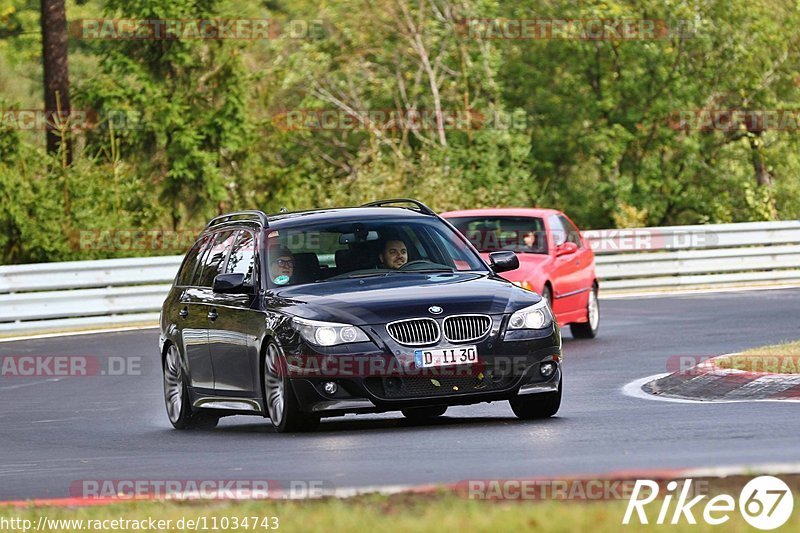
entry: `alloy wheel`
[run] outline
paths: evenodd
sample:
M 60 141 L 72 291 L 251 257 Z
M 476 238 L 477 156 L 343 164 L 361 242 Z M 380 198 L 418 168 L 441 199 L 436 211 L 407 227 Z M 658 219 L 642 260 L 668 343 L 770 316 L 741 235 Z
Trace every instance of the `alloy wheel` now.
M 597 297 L 597 292 L 593 289 L 590 293 L 588 305 L 588 317 L 590 325 L 593 330 L 597 330 L 599 323 L 599 307 Z
M 176 424 L 180 418 L 183 405 L 183 376 L 177 346 L 173 345 L 168 350 L 164 365 L 164 390 L 166 407 L 170 421 Z
M 264 381 L 265 387 L 265 398 L 270 418 L 274 426 L 279 426 L 282 422 L 284 411 L 286 386 L 280 370 L 281 366 L 281 355 L 278 348 L 274 344 L 270 344 L 267 349 L 265 361 Z

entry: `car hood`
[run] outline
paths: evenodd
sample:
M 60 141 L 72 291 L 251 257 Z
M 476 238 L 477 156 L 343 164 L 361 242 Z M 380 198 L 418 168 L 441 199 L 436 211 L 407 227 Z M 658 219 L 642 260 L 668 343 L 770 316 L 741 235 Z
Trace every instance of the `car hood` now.
M 443 310 L 440 316 L 469 313 L 476 313 L 494 315 L 508 313 L 538 302 L 541 298 L 534 293 L 519 288 L 496 275 L 470 272 L 450 273 L 406 273 L 367 278 L 335 280 L 278 289 L 272 292 L 273 305 L 278 305 L 288 314 L 309 319 L 363 325 L 379 324 L 406 318 L 435 316 L 428 310 L 432 306 L 440 306 Z

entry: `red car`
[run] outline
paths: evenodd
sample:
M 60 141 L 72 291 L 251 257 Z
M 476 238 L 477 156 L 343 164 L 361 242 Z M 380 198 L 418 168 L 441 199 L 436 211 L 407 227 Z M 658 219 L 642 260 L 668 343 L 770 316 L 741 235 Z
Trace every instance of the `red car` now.
M 519 256 L 520 268 L 503 274 L 505 278 L 524 288 L 540 293 L 549 303 L 561 327 L 569 324 L 574 338 L 595 338 L 599 327 L 598 283 L 595 273 L 594 253 L 573 222 L 562 212 L 550 209 L 520 208 L 496 208 L 455 211 L 445 213 L 441 215 L 462 232 L 486 259 L 491 251 L 512 250 Z

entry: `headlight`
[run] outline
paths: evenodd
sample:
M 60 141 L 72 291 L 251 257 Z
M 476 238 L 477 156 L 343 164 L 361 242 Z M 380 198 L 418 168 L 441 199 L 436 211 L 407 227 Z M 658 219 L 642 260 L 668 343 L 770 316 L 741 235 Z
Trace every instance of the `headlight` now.
M 517 281 L 511 282 L 515 285 L 522 288 L 530 291 L 535 292 L 532 285 L 528 282 L 528 281 L 525 280 L 521 281 Z
M 552 324 L 553 316 L 546 302 L 543 300 L 538 303 L 528 307 L 524 308 L 513 313 L 510 319 L 508 328 L 513 330 L 526 329 L 543 329 L 548 327 Z
M 293 318 L 293 325 L 307 342 L 317 345 L 324 346 L 331 346 L 344 343 L 363 342 L 368 342 L 369 338 L 361 329 L 353 325 L 306 320 L 307 319 Z

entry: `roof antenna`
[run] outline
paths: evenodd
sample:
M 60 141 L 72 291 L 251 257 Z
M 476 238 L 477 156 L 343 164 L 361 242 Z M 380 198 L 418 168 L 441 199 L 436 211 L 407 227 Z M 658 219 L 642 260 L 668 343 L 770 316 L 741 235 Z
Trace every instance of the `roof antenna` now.
M 279 211 L 280 214 L 288 213 L 288 209 L 285 207 L 281 207 Z

